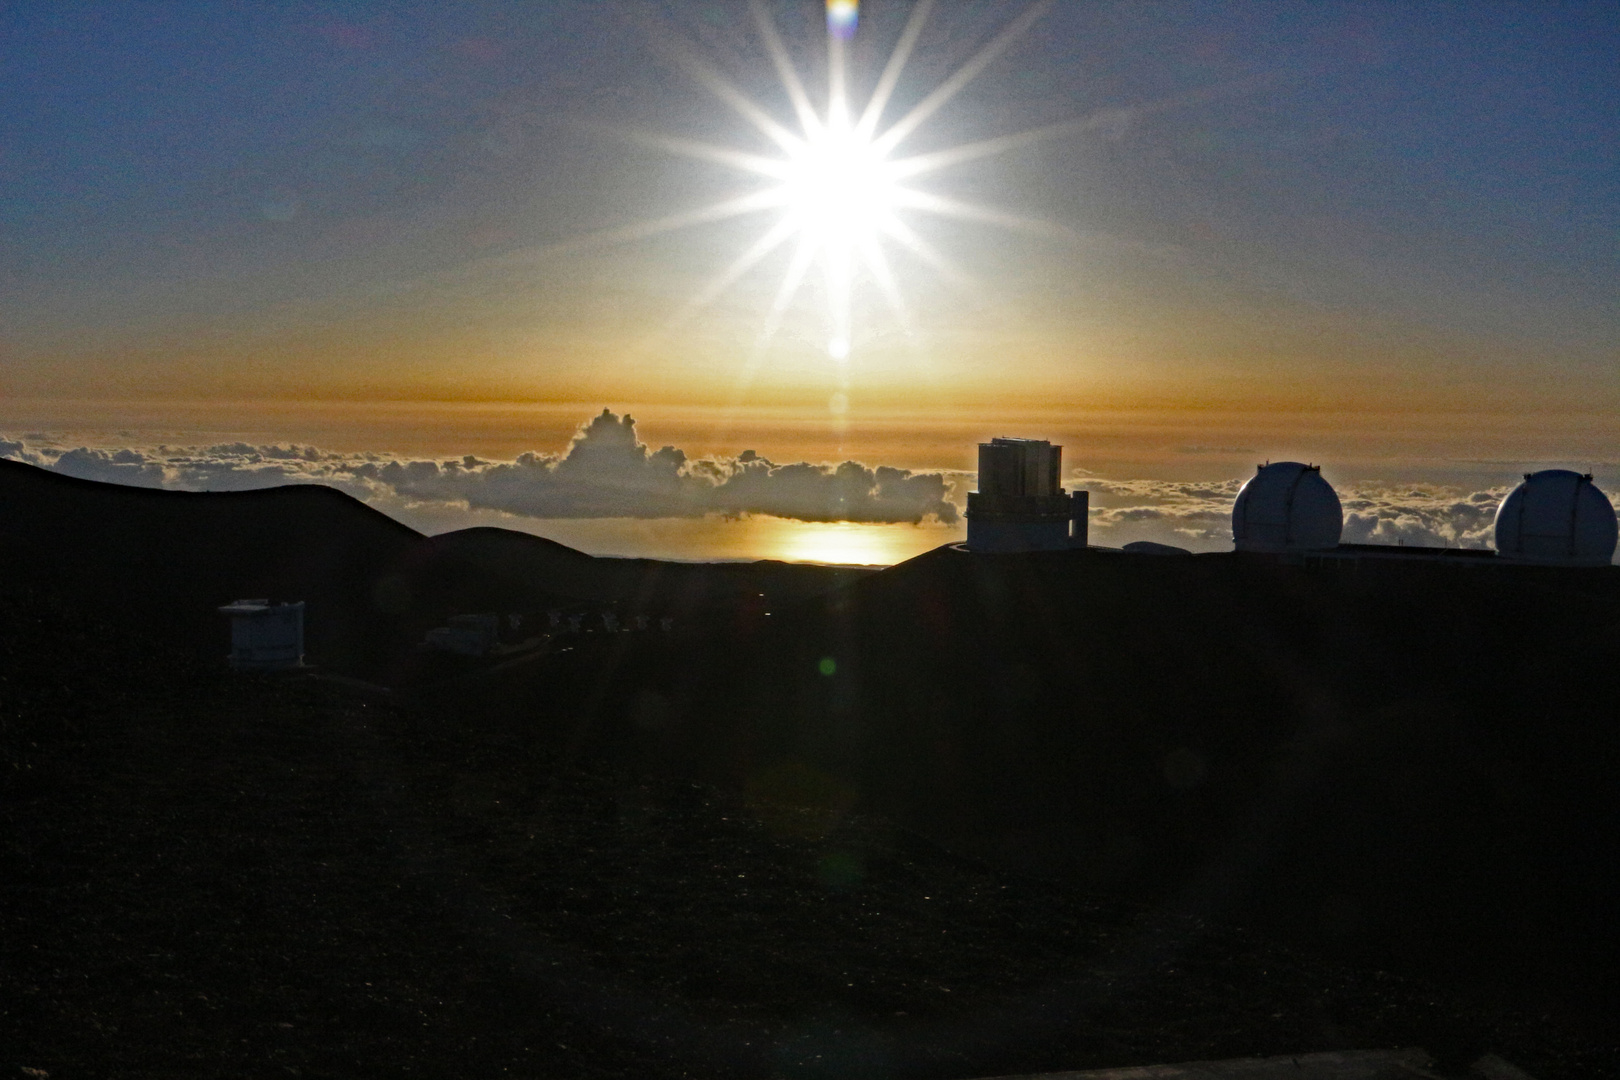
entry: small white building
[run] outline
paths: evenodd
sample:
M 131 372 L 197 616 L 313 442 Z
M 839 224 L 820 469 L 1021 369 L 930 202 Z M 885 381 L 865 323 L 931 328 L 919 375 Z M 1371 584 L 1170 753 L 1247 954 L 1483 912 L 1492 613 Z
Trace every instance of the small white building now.
M 1089 492 L 1066 493 L 1061 485 L 1061 448 L 1043 440 L 997 438 L 979 445 L 978 491 L 969 493 L 967 510 L 968 528 L 967 547 L 970 551 L 998 553 L 1085 548 L 1088 542 Z
M 268 599 L 242 599 L 220 608 L 219 612 L 230 617 L 232 647 L 228 662 L 234 670 L 273 670 L 303 667 L 304 640 L 303 635 L 304 601 L 272 604 Z

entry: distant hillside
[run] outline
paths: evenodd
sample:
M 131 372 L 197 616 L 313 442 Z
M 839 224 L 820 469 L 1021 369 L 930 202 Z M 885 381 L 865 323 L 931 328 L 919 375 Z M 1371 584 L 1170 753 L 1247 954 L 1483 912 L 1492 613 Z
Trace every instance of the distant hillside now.
M 75 479 L 11 461 L 0 461 L 0 538 L 9 571 L 55 591 L 93 599 L 114 619 L 135 619 L 190 646 L 224 655 L 228 629 L 214 608 L 239 596 L 305 600 L 308 604 L 307 645 L 311 657 L 340 668 L 375 670 L 398 641 L 397 620 L 377 610 L 371 592 L 383 569 L 409 566 L 424 544 L 423 536 L 336 490 L 310 485 L 225 493 L 186 493 L 128 487 Z
M 315 485 L 293 485 L 253 491 L 201 493 L 136 488 L 76 479 L 24 464 L 0 459 L 0 549 L 8 572 L 45 588 L 99 604 L 114 620 L 134 619 L 190 648 L 222 656 L 227 646 L 227 627 L 214 608 L 233 599 L 253 596 L 306 601 L 306 649 L 311 662 L 336 671 L 391 681 L 425 629 L 456 613 L 485 610 L 514 613 L 582 602 L 620 604 L 694 620 L 732 609 L 745 595 L 767 603 L 813 594 L 861 572 L 774 563 L 694 565 L 592 557 L 552 541 L 502 529 L 478 528 L 427 538 L 340 491 Z
M 697 563 L 591 556 L 546 539 L 513 530 L 479 527 L 443 534 L 432 539 L 437 561 L 485 583 L 479 587 L 497 590 L 487 603 L 498 606 L 498 596 L 521 595 L 540 580 L 556 591 L 576 598 L 622 605 L 628 609 L 694 616 L 765 598 L 765 609 L 822 593 L 874 573 L 868 569 L 770 561 Z

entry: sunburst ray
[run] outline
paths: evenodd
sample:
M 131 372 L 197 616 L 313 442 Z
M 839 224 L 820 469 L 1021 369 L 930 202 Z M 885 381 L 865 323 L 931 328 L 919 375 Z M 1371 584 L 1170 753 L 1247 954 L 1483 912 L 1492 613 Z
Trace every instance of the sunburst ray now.
M 822 123 L 813 106 L 795 67 L 768 11 L 761 0 L 750 0 L 750 8 L 767 50 L 802 128 L 806 134 L 813 137 L 821 129 Z
M 673 34 L 661 40 L 662 50 L 693 78 L 726 104 L 785 152 L 792 153 L 802 150 L 804 139 L 781 124 L 760 106 L 745 95 L 681 39 Z
M 874 140 L 874 149 L 881 156 L 885 156 L 960 92 L 1051 7 L 1053 0 L 1039 0 L 1020 15 L 903 117 Z
M 997 226 L 1011 230 L 1049 236 L 1052 232 L 1068 233 L 1054 223 L 1041 219 L 1031 218 L 990 207 L 940 195 L 908 189 L 898 189 L 897 203 L 901 206 L 927 212 L 937 216 Z
M 933 0 L 919 0 L 885 66 L 871 97 L 856 126 L 857 137 L 870 140 L 897 85 L 901 74 L 927 21 L 933 5 Z
M 917 0 L 864 106 L 853 111 L 848 95 L 845 41 L 833 32 L 826 38 L 828 77 L 824 106 L 818 110 L 770 13 L 761 0 L 749 0 L 754 25 L 793 112 L 793 126 L 783 124 L 731 82 L 677 34 L 660 32 L 659 46 L 675 63 L 774 145 L 780 157 L 680 136 L 620 131 L 615 133 L 670 153 L 716 164 L 767 181 L 761 190 L 692 211 L 591 234 L 569 245 L 583 247 L 622 242 L 754 212 L 776 211 L 781 217 L 675 312 L 671 327 L 692 317 L 794 237 L 798 238 L 742 377 L 747 383 L 813 270 L 819 267 L 824 297 L 825 352 L 835 360 L 846 361 L 856 341 L 856 296 L 865 281 L 874 285 L 890 315 L 910 339 L 913 324 L 906 298 L 883 245 L 895 244 L 951 285 L 976 292 L 981 288 L 902 217 L 920 215 L 1052 235 L 1053 227 L 1001 210 L 903 186 L 900 182 L 1076 130 L 1078 122 L 1068 122 L 896 159 L 891 152 L 936 115 L 1038 20 L 1054 0 L 1035 0 L 887 128 L 882 121 L 933 12 L 934 0 Z
M 785 218 L 777 223 L 741 254 L 691 299 L 684 304 L 671 319 L 667 327 L 671 329 L 681 324 L 715 301 L 734 283 L 798 232 L 797 223 L 791 218 Z
M 664 234 L 778 208 L 783 204 L 783 194 L 779 187 L 746 193 L 692 209 L 628 224 L 594 231 L 565 240 L 526 249 L 486 261 L 486 265 L 502 263 L 526 263 L 565 254 L 573 254 L 647 239 Z
M 730 167 L 740 171 L 781 180 L 787 178 L 791 167 L 782 159 L 710 143 L 700 140 L 635 129 L 601 127 L 597 129 L 625 140 L 676 155 Z

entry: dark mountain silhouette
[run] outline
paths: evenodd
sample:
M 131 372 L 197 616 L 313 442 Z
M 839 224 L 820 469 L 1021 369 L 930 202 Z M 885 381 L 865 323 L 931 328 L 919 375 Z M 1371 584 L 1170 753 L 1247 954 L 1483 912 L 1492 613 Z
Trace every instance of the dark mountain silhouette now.
M 1535 996 L 1596 1015 L 1620 1002 L 1620 933 L 1609 913 L 1620 884 L 1620 725 L 1619 573 L 1449 565 L 1383 565 L 1340 574 L 1239 555 L 1170 560 L 1097 552 L 981 557 L 945 548 L 781 611 L 752 631 L 737 625 L 671 646 L 625 638 L 454 688 L 456 704 L 480 709 L 491 724 L 509 717 L 640 767 L 695 775 L 833 820 L 852 807 L 877 811 L 965 853 L 1191 913 L 1256 924 L 1354 961 Z
M 232 677 L 217 664 L 17 585 L 0 589 L 0 1043 L 23 1072 L 117 1076 L 262 1072 L 265 1061 L 305 1076 L 785 1077 L 876 1076 L 929 1080 L 1258 1055 L 1297 1055 L 1349 1047 L 1424 1047 L 1435 1060 L 1425 1075 L 1479 1080 L 1468 1065 L 1490 1051 L 1548 1080 L 1620 1076 L 1611 1018 L 1585 1033 L 1533 1000 L 1498 1005 L 1430 983 L 1324 961 L 1249 930 L 1153 912 L 952 855 L 877 816 L 807 813 L 757 785 L 744 796 L 598 761 L 559 767 L 567 744 L 531 715 L 525 739 L 415 698 L 313 676 Z M 801 768 L 775 774 L 815 797 L 814 776 Z
M 766 604 L 823 590 L 862 571 L 774 563 L 686 564 L 627 559 L 598 559 L 543 538 L 501 529 L 477 528 L 428 538 L 334 489 L 305 484 L 238 492 L 173 492 L 82 480 L 0 459 L 0 548 L 13 575 L 102 607 L 113 617 L 133 619 L 194 648 L 224 654 L 227 630 L 215 608 L 241 596 L 306 601 L 306 650 L 310 662 L 336 672 L 383 680 L 401 677 L 424 630 L 459 612 L 530 612 L 575 604 L 617 605 L 699 621 L 748 599 Z
M 632 558 L 594 557 L 535 535 L 497 528 L 479 527 L 434 536 L 432 557 L 450 573 L 460 573 L 471 596 L 483 597 L 485 607 L 501 608 L 515 597 L 534 595 L 538 584 L 561 596 L 623 606 L 626 611 L 644 611 L 681 616 L 698 616 L 765 599 L 764 609 L 823 592 L 872 572 L 862 568 L 796 564 L 765 560 L 749 562 L 691 563 Z
M 138 616 L 206 655 L 223 652 L 224 631 L 212 606 L 239 595 L 306 599 L 311 659 L 335 670 L 392 680 L 422 628 L 458 610 L 523 610 L 576 601 L 682 615 L 682 633 L 589 635 L 552 654 L 412 690 L 421 717 L 652 773 L 711 780 L 811 827 L 856 809 L 875 810 L 960 852 L 1192 914 L 1254 924 L 1361 963 L 1415 971 L 1595 1015 L 1620 1007 L 1620 926 L 1610 916 L 1620 885 L 1620 572 L 1440 563 L 1364 563 L 1355 571 L 1313 569 L 1237 554 L 1171 560 L 1097 551 L 980 557 L 946 547 L 877 574 L 764 564 L 702 566 L 593 558 L 543 540 L 485 528 L 426 539 L 338 493 L 310 487 L 230 494 L 183 494 L 108 487 L 0 462 L 0 535 L 10 572 Z
M 1605 901 L 1620 889 L 1620 830 L 1620 684 L 1620 572 L 1405 565 L 1336 575 L 1235 555 L 1171 561 L 1100 554 L 986 558 L 946 551 L 855 586 L 843 609 L 820 610 L 796 636 L 802 650 L 849 656 L 847 689 L 822 689 L 820 723 L 799 724 L 791 739 L 803 748 L 807 729 L 841 734 L 817 755 L 888 811 L 984 856 L 1041 867 L 1204 913 L 1273 925 L 1366 962 L 1463 974 L 1577 1003 L 1620 999 L 1620 938 Z
M 228 632 L 215 607 L 241 596 L 307 600 L 307 646 L 311 657 L 341 668 L 371 672 L 384 662 L 400 633 L 398 620 L 378 610 L 371 594 L 382 569 L 409 565 L 424 543 L 421 535 L 332 488 L 295 486 L 232 493 L 184 493 L 135 488 L 74 479 L 15 462 L 0 461 L 0 540 L 10 572 L 43 587 L 95 602 L 113 617 L 137 620 L 156 632 L 222 656 Z

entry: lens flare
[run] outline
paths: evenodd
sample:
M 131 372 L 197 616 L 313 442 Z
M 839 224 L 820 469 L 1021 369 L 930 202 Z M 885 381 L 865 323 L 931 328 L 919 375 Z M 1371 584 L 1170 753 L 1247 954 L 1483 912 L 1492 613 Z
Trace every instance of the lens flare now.
M 838 40 L 847 41 L 853 38 L 858 22 L 858 0 L 826 0 L 828 33 Z

